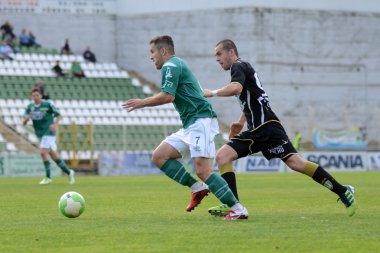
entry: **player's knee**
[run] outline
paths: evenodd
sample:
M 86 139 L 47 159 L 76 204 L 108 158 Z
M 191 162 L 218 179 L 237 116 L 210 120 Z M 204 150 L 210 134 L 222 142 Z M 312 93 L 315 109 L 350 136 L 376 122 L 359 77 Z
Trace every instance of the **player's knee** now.
M 225 164 L 233 162 L 232 161 L 232 160 L 229 155 L 224 153 L 225 152 L 220 152 L 218 151 L 216 155 L 216 162 L 219 168 Z
M 153 152 L 151 160 L 153 164 L 154 164 L 158 167 L 161 167 L 157 165 L 161 164 L 160 163 L 162 159 L 157 153 Z
M 304 161 L 304 159 L 297 155 L 292 155 L 286 162 L 287 166 L 293 170 L 302 173 L 304 170 L 306 161 Z
M 152 163 L 156 165 L 159 168 L 163 167 L 162 166 L 167 160 L 162 154 L 162 153 L 155 150 L 156 151 L 153 151 L 152 157 L 151 159 Z
M 210 173 L 209 173 L 205 171 L 196 171 L 196 173 L 197 177 L 203 180 L 204 181 L 207 179 Z
M 44 149 L 40 149 L 40 152 L 41 156 L 45 157 L 48 156 L 48 152 L 49 154 L 48 150 Z

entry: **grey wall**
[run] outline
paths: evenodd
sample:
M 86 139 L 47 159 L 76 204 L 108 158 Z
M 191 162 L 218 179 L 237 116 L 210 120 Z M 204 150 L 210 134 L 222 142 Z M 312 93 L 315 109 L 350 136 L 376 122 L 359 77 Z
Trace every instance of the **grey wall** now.
M 33 30 L 42 46 L 59 48 L 64 38 L 69 37 L 75 53 L 81 53 L 87 45 L 91 46 L 101 61 L 116 61 L 121 67 L 138 72 L 149 80 L 159 84 L 160 76 L 149 59 L 148 42 L 153 36 L 166 33 L 173 36 L 176 46 L 177 55 L 185 59 L 193 70 L 204 87 L 217 88 L 229 82 L 229 73 L 221 70 L 214 58 L 214 44 L 223 38 L 232 38 L 236 43 L 242 58 L 251 62 L 257 71 L 268 94 L 273 108 L 283 122 L 290 135 L 297 129 L 303 132 L 305 139 L 311 140 L 311 127 L 336 128 L 350 126 L 357 127 L 366 126 L 371 140 L 380 141 L 380 47 L 380 13 L 347 12 L 330 10 L 321 11 L 273 8 L 258 8 L 246 6 L 239 8 L 176 11 L 145 14 L 129 12 L 128 16 L 94 15 L 1 14 L 1 21 L 10 20 L 18 34 L 23 27 Z M 213 98 L 212 102 L 219 116 L 226 124 L 239 117 L 240 110 L 234 98 Z
M 118 62 L 125 68 L 136 70 L 150 80 L 159 84 L 160 76 L 149 59 L 148 42 L 153 36 L 160 34 L 171 34 L 176 44 L 176 54 L 187 61 L 204 87 L 217 88 L 229 82 L 228 72 L 223 72 L 215 61 L 213 51 L 215 43 L 224 38 L 231 38 L 236 42 L 241 57 L 251 62 L 257 71 L 268 94 L 273 108 L 289 131 L 293 132 L 297 129 L 302 131 L 306 139 L 311 140 L 311 127 L 337 128 L 367 126 L 371 140 L 379 140 L 378 131 L 380 124 L 380 101 L 378 97 L 380 93 L 380 14 L 308 10 L 272 9 L 245 7 L 227 9 L 141 14 L 119 17 L 117 23 Z M 227 123 L 237 118 L 240 113 L 239 108 L 234 98 L 219 98 L 211 100 L 220 118 Z

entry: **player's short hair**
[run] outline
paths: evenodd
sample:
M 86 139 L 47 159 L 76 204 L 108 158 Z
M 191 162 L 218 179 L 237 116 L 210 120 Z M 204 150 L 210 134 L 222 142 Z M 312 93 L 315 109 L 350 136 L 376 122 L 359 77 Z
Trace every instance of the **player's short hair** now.
M 169 53 L 173 55 L 175 54 L 174 43 L 172 38 L 168 35 L 159 35 L 161 36 L 157 36 L 152 39 L 151 40 L 149 44 L 154 44 L 158 49 L 165 48 L 167 49 Z
M 42 95 L 43 95 L 41 89 L 37 88 L 33 88 L 31 92 L 32 95 L 34 92 L 37 92 L 41 94 Z
M 232 40 L 228 39 L 225 39 L 221 41 L 216 44 L 216 47 L 220 45 L 224 46 L 223 47 L 223 50 L 227 51 L 233 49 L 237 57 L 239 57 L 238 51 L 236 46 L 234 42 Z

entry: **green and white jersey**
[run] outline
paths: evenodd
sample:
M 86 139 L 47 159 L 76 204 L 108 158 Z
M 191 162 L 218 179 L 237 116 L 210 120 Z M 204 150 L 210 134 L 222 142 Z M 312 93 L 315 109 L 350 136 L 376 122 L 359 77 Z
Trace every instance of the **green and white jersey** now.
M 173 57 L 166 62 L 165 62 L 161 70 L 162 78 L 161 88 L 163 92 L 173 95 L 175 98 L 173 102 L 175 109 L 179 112 L 183 127 L 186 128 L 195 122 L 199 118 L 214 118 L 216 115 L 209 101 L 205 97 L 202 89 L 198 81 L 186 63 L 186 62 L 178 57 Z
M 25 116 L 29 115 L 31 119 L 33 122 L 33 126 L 36 134 L 39 139 L 40 139 L 44 136 L 55 136 L 55 131 L 51 132 L 49 128 L 54 122 L 54 118 L 59 116 L 61 115 L 58 109 L 52 103 L 52 102 L 46 100 L 42 100 L 41 104 L 37 105 L 33 102 L 28 105 L 25 111 Z

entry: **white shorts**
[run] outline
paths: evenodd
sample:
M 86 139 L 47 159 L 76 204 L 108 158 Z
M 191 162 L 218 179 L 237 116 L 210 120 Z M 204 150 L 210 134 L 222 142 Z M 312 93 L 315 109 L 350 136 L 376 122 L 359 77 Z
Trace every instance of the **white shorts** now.
M 181 129 L 178 131 L 165 138 L 164 142 L 169 144 L 175 148 L 182 156 L 182 158 L 185 162 L 189 162 L 190 158 L 198 157 L 213 158 L 215 157 L 215 145 L 214 140 L 215 136 L 219 133 L 219 128 L 218 123 L 216 118 L 199 118 L 191 125 L 186 129 Z
M 41 148 L 47 149 L 55 151 L 57 150 L 56 141 L 56 136 L 44 136 L 41 138 L 40 147 Z

